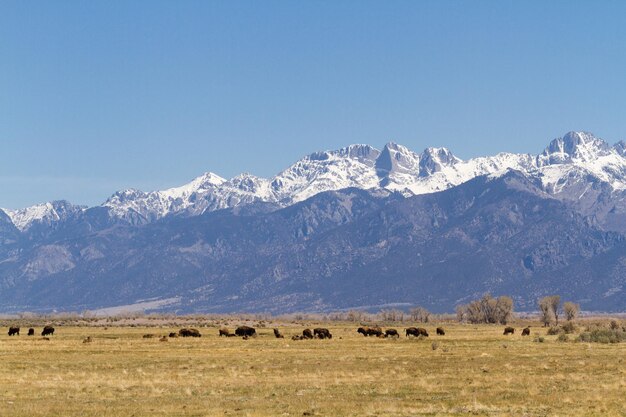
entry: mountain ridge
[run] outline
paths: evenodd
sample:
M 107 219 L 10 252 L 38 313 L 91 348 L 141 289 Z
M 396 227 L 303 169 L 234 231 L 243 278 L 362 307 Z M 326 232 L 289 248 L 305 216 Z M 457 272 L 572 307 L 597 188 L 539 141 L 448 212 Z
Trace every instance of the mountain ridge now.
M 205 212 L 262 202 L 275 204 L 285 207 L 313 196 L 320 192 L 353 187 L 364 189 L 382 188 L 400 192 L 407 196 L 441 191 L 460 184 L 481 175 L 502 173 L 509 169 L 524 171 L 542 179 L 545 188 L 555 194 L 560 193 L 560 183 L 572 177 L 592 174 L 618 191 L 626 188 L 626 148 L 621 141 L 613 146 L 587 132 L 568 132 L 564 137 L 553 139 L 539 155 L 508 153 L 504 152 L 493 156 L 478 157 L 463 161 L 446 148 L 427 148 L 420 154 L 393 142 L 387 143 L 381 151 L 369 145 L 357 144 L 331 151 L 319 151 L 307 155 L 273 177 L 267 179 L 244 173 L 227 180 L 209 171 L 181 186 L 159 191 L 146 192 L 133 189 L 117 191 L 99 206 L 109 209 L 109 216 L 134 224 L 147 224 L 169 215 L 198 215 Z M 51 223 L 62 219 L 50 202 L 16 210 L 3 210 L 21 232 L 37 223 Z M 65 210 L 86 210 L 89 208 L 70 205 Z

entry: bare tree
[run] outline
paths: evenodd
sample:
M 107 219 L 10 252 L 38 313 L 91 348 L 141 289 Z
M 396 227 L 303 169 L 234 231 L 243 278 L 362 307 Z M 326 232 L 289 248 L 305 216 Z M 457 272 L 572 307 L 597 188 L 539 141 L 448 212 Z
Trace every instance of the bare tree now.
M 400 322 L 404 321 L 404 312 L 400 310 L 394 309 L 392 310 L 381 310 L 380 313 L 379 313 L 383 321 L 392 322 Z
M 552 296 L 547 296 L 540 299 L 538 303 L 541 313 L 541 320 L 545 327 L 555 322 L 558 326 L 558 317 L 560 302 L 560 295 L 554 295 Z
M 459 322 L 463 322 L 467 319 L 466 314 L 468 306 L 466 305 L 457 305 L 455 309 L 457 321 Z
M 461 306 L 457 306 L 456 310 L 457 318 L 468 321 L 472 323 L 493 323 L 506 324 L 512 319 L 513 313 L 513 300 L 509 297 L 505 296 L 501 296 L 497 298 L 493 298 L 490 294 L 485 294 L 481 299 L 473 301 L 467 305 Z
M 576 318 L 580 310 L 580 305 L 572 302 L 565 302 L 563 305 L 563 310 L 567 321 L 571 321 Z
M 353 322 L 359 322 L 363 321 L 365 315 L 364 312 L 356 310 L 350 310 L 347 314 L 346 320 Z
M 425 323 L 429 322 L 431 314 L 426 308 L 420 307 L 419 306 L 410 310 L 410 314 L 413 321 Z

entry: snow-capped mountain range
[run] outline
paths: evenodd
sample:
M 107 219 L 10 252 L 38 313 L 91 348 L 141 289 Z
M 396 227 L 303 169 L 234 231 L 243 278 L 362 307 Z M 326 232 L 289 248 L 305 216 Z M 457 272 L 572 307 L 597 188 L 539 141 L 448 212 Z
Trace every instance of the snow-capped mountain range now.
M 509 170 L 519 171 L 536 180 L 546 193 L 568 199 L 575 198 L 563 190 L 584 180 L 587 188 L 593 183 L 601 183 L 616 191 L 626 189 L 626 146 L 622 141 L 612 146 L 590 133 L 582 132 L 569 132 L 561 138 L 554 139 L 540 155 L 505 153 L 462 161 L 445 148 L 428 148 L 418 154 L 399 144 L 389 142 L 381 151 L 368 145 L 352 145 L 338 150 L 317 152 L 306 156 L 269 180 L 245 173 L 227 180 L 211 172 L 207 172 L 185 185 L 161 191 L 145 192 L 133 189 L 118 191 L 102 204 L 111 218 L 133 224 L 144 224 L 172 215 L 194 216 L 207 212 L 261 202 L 274 204 L 277 208 L 286 207 L 322 192 L 352 187 L 366 190 L 383 189 L 407 196 L 425 194 L 446 190 L 482 175 L 501 176 Z M 19 231 L 26 231 L 35 225 L 51 225 L 87 208 L 73 205 L 64 201 L 55 201 L 17 210 L 2 209 Z
M 486 292 L 513 296 L 518 311 L 535 310 L 537 298 L 556 293 L 588 310 L 626 311 L 626 145 L 621 142 L 612 146 L 588 133 L 572 132 L 554 140 L 538 155 L 505 153 L 463 161 L 444 148 L 428 148 L 419 154 L 392 142 L 379 150 L 367 145 L 352 145 L 340 150 L 311 153 L 269 180 L 244 173 L 228 180 L 209 172 L 180 187 L 151 192 L 128 190 L 117 192 L 100 206 L 82 207 L 60 200 L 18 210 L 0 210 L 0 294 L 0 312 L 41 311 L 76 311 L 153 303 L 162 311 L 199 312 L 289 312 L 421 305 L 434 311 L 454 311 L 454 307 Z

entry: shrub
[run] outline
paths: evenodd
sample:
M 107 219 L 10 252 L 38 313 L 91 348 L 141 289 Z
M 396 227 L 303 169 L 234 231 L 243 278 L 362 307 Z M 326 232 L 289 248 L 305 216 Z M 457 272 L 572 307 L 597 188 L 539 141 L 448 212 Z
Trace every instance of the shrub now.
M 534 342 L 543 343 L 545 341 L 544 337 L 536 337 L 534 340 Z
M 557 339 L 558 342 L 565 342 L 569 341 L 569 338 L 567 334 L 560 334 L 558 338 Z
M 562 330 L 567 334 L 571 334 L 576 332 L 577 329 L 575 325 L 572 321 L 569 321 L 562 326 Z
M 621 330 L 601 329 L 598 329 L 586 332 L 581 333 L 577 340 L 583 342 L 609 343 L 613 343 L 626 342 L 626 332 Z
M 561 327 L 555 326 L 553 326 L 549 328 L 547 332 L 547 335 L 558 335 L 564 333 L 563 329 Z

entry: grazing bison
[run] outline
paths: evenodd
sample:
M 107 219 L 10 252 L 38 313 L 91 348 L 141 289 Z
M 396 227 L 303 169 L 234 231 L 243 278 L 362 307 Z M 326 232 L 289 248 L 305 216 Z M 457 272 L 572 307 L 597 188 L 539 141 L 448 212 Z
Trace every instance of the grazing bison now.
M 219 335 L 220 337 L 224 336 L 225 337 L 229 337 L 231 334 L 229 330 L 230 329 L 225 328 L 221 328 L 220 330 L 219 328 Z
M 522 330 L 522 336 L 529 336 L 530 334 L 530 327 L 527 327 Z
M 8 336 L 18 335 L 19 337 L 20 328 L 18 327 L 10 327 L 8 331 Z
M 422 328 L 421 328 L 410 327 L 405 330 L 406 336 L 406 337 L 413 336 L 417 337 L 420 336 L 428 337 L 429 335 L 426 329 Z
M 441 327 L 437 327 L 436 330 L 436 334 L 439 335 L 443 335 L 441 336 L 445 335 L 445 330 Z
M 48 325 L 44 327 L 42 331 L 41 336 L 44 336 L 53 335 L 55 330 L 53 326 Z
M 413 336 L 419 336 L 419 333 L 417 328 L 415 327 L 410 327 L 405 329 L 406 337 Z
M 179 337 L 178 333 L 176 332 L 170 332 L 169 335 L 170 338 L 174 338 Z
M 505 327 L 503 334 L 504 335 L 514 334 L 515 330 L 513 327 Z
M 179 330 L 179 336 L 184 337 L 201 337 L 201 336 L 200 332 L 196 329 L 188 329 L 184 328 Z
M 385 337 L 399 337 L 399 334 L 396 329 L 387 329 L 385 332 Z
M 317 338 L 322 339 L 332 339 L 332 335 L 328 329 L 326 328 L 315 328 L 314 330 L 314 334 Z
M 302 333 L 302 339 L 313 339 L 314 337 L 313 332 L 309 329 L 304 329 Z
M 362 334 L 365 336 L 376 336 L 380 337 L 384 335 L 383 330 L 379 327 L 358 327 L 357 332 Z
M 34 328 L 29 328 L 28 332 L 28 336 L 33 336 L 35 335 L 35 331 Z
M 249 337 L 254 336 L 256 335 L 256 331 L 254 328 L 247 326 L 240 326 L 235 330 L 235 334 L 238 336 L 245 336 Z
M 276 338 L 284 338 L 284 337 L 280 332 L 278 328 L 274 328 L 273 331 Z

